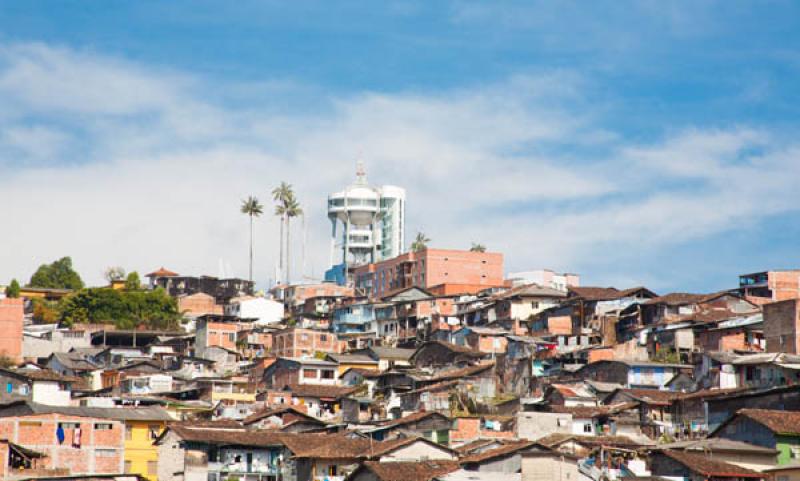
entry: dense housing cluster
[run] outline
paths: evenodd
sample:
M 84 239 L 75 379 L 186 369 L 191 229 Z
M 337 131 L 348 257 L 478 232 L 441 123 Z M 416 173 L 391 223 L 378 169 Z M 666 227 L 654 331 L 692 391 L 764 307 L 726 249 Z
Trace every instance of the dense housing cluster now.
M 729 289 L 712 293 L 656 293 L 645 287 L 586 287 L 577 275 L 542 270 L 505 274 L 502 254 L 482 250 L 462 251 L 425 248 L 350 269 L 351 283 L 281 284 L 255 295 L 252 281 L 181 275 L 163 268 L 148 274 L 144 287 L 116 280 L 103 289 L 161 290 L 175 302 L 182 320 L 169 329 L 122 329 L 116 322 L 84 317 L 82 322 L 33 322 L 35 306 L 74 295 L 69 289 L 19 287 L 0 301 L 0 347 L 5 365 L 0 371 L 0 479 L 79 479 L 220 481 L 615 480 L 793 480 L 800 474 L 800 269 L 745 274 Z

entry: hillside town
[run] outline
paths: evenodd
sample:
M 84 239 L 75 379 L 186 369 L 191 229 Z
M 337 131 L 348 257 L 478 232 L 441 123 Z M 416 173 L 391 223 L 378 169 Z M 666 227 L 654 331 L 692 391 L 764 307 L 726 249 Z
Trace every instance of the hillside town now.
M 290 257 L 282 252 L 275 281 L 258 291 L 251 270 L 247 279 L 170 271 L 169 258 L 142 276 L 116 267 L 106 271 L 108 284 L 86 288 L 68 257 L 40 267 L 28 282 L 11 281 L 0 297 L 0 479 L 4 480 L 301 481 L 614 481 L 618 480 L 789 481 L 800 479 L 800 268 L 744 273 L 719 292 L 656 292 L 645 286 L 585 286 L 580 275 L 541 268 L 508 273 L 504 254 L 474 243 L 470 249 L 436 248 L 422 232 L 405 248 L 405 190 L 395 186 L 369 187 L 361 166 L 355 184 L 327 198 L 332 229 L 331 264 L 324 280 L 292 282 Z M 288 183 L 275 190 L 278 213 L 285 222 L 301 209 Z M 244 200 L 241 211 L 252 221 L 265 210 L 255 197 Z

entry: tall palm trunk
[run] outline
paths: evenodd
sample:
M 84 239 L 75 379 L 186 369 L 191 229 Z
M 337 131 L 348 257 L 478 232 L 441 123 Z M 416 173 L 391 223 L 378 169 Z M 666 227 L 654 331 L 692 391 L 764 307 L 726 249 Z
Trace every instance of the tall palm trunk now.
M 250 234 L 249 257 L 249 281 L 252 282 L 253 268 L 253 216 L 251 213 L 250 218 Z
M 279 276 L 283 276 L 284 272 L 283 264 L 284 252 L 284 228 L 285 216 L 282 214 L 280 223 L 279 260 Z M 278 278 L 280 279 L 276 279 L 277 282 L 280 283 L 282 279 Z
M 291 217 L 287 215 L 286 222 L 286 280 L 287 286 L 290 282 L 290 267 L 291 263 L 290 252 L 290 221 Z

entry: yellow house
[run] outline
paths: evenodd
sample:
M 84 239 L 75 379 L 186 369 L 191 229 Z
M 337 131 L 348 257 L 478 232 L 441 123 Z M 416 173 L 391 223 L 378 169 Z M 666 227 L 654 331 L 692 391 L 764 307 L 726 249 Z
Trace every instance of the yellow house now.
M 334 362 L 338 364 L 338 375 L 340 376 L 349 369 L 354 368 L 378 370 L 379 366 L 379 362 L 364 354 L 327 354 L 326 360 Z
M 164 431 L 168 422 L 174 419 L 161 407 L 154 406 L 142 408 L 119 408 L 109 409 L 121 420 L 125 422 L 124 465 L 125 473 L 139 474 L 152 481 L 157 481 L 157 474 L 158 456 L 157 447 L 153 445 L 154 440 Z

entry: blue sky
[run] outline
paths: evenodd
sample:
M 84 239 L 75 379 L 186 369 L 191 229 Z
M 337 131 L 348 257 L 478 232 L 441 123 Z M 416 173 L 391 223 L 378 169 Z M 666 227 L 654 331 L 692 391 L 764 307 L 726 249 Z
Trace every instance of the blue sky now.
M 306 209 L 306 256 L 301 255 L 302 226 L 294 227 L 296 272 L 318 277 L 328 265 L 328 245 L 324 195 L 351 181 L 357 157 L 364 159 L 371 181 L 403 185 L 409 189 L 408 228 L 425 231 L 437 247 L 466 247 L 474 240 L 506 253 L 507 271 L 545 267 L 582 273 L 586 284 L 626 286 L 642 283 L 658 291 L 708 291 L 734 286 L 738 273 L 800 265 L 797 180 L 800 176 L 800 144 L 797 139 L 800 104 L 800 6 L 795 2 L 654 1 L 562 2 L 110 2 L 8 1 L 0 9 L 0 155 L 0 204 L 23 207 L 8 212 L 0 263 L 0 283 L 11 277 L 27 279 L 38 264 L 69 253 L 87 280 L 98 282 L 105 267 L 115 264 L 145 272 L 162 264 L 180 272 L 246 275 L 246 220 L 235 212 L 240 198 L 253 193 L 267 201 L 267 192 L 282 179 L 294 184 Z M 257 223 L 256 274 L 262 285 L 271 277 L 277 252 L 277 221 L 267 215 Z

